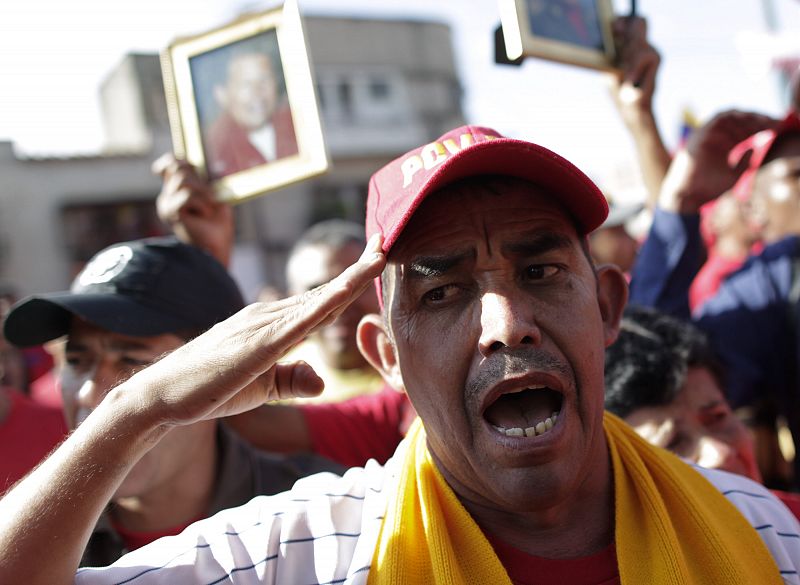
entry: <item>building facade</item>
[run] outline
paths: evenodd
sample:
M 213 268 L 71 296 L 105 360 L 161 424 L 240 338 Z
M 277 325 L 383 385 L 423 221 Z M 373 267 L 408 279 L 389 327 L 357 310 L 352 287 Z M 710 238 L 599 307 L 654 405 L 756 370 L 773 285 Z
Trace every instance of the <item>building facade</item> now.
M 449 27 L 441 23 L 421 21 L 389 21 L 308 16 L 305 23 L 325 134 L 332 164 L 327 174 L 236 205 L 237 243 L 232 269 L 247 298 L 253 299 L 263 284 L 283 289 L 285 256 L 298 235 L 313 222 L 333 216 L 362 221 L 369 176 L 379 167 L 404 152 L 464 123 L 461 105 L 461 86 L 456 68 Z M 81 265 L 99 249 L 116 241 L 165 233 L 152 205 L 161 183 L 150 171 L 151 161 L 172 148 L 157 54 L 129 54 L 99 88 L 108 144 L 102 153 L 64 157 L 19 157 L 7 141 L 0 144 L 0 288 L 13 288 L 19 295 L 64 289 Z

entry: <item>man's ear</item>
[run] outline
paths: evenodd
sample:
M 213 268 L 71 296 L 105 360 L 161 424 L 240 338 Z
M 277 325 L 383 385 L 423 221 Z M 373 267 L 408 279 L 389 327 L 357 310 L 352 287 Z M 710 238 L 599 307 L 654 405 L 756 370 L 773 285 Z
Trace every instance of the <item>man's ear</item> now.
M 405 391 L 399 365 L 393 344 L 382 317 L 377 314 L 366 314 L 360 321 L 357 332 L 357 340 L 360 351 L 370 365 L 380 373 L 386 383 L 398 391 Z
M 597 281 L 597 295 L 605 334 L 604 339 L 606 348 L 616 340 L 619 330 L 621 318 L 628 299 L 628 285 L 624 275 L 616 265 L 606 264 L 596 267 Z

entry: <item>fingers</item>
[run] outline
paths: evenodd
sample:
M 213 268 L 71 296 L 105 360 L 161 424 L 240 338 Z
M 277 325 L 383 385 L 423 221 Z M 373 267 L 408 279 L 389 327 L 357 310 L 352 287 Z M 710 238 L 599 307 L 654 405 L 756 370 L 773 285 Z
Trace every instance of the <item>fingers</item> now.
M 182 214 L 186 213 L 192 215 L 202 217 L 209 217 L 213 214 L 220 203 L 216 201 L 216 197 L 209 184 L 198 175 L 192 165 L 185 161 L 180 161 L 166 155 L 159 159 L 153 164 L 154 170 L 158 170 L 164 184 L 156 201 L 157 213 L 162 220 L 171 223 L 177 222 Z
M 373 285 L 374 278 L 379 276 L 385 265 L 385 258 L 381 250 L 381 238 L 375 234 L 368 242 L 363 253 L 357 262 L 349 267 L 338 276 L 326 284 L 296 297 L 299 303 L 309 305 L 308 323 L 312 325 L 307 334 L 334 320 L 369 287 Z
M 335 319 L 373 283 L 374 278 L 379 276 L 385 264 L 385 258 L 380 250 L 381 238 L 376 236 L 371 238 L 359 260 L 330 282 L 305 293 L 254 308 L 256 315 L 249 316 L 260 337 L 269 356 L 267 361 L 279 359 L 285 352 L 312 332 Z
M 622 82 L 652 93 L 655 78 L 660 62 L 660 56 L 654 47 L 647 42 L 647 25 L 644 19 L 637 17 L 622 17 L 616 19 L 612 25 L 618 50 L 618 65 L 622 72 Z
M 167 169 L 174 164 L 176 160 L 173 154 L 170 152 L 162 155 L 153 162 L 151 166 L 151 172 L 158 176 L 163 176 Z

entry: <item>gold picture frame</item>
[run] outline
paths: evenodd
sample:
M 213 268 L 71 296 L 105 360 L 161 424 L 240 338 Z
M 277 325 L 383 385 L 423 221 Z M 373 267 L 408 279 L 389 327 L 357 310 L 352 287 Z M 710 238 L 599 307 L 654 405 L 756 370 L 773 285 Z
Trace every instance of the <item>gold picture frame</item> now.
M 611 23 L 614 18 L 612 0 L 498 0 L 500 10 L 503 34 L 508 60 L 513 61 L 525 56 L 531 56 L 567 64 L 601 70 L 615 70 L 615 51 Z
M 235 203 L 278 189 L 284 186 L 325 172 L 329 166 L 329 158 L 322 130 L 312 71 L 300 13 L 296 0 L 288 0 L 281 6 L 262 13 L 245 15 L 226 25 L 200 34 L 175 40 L 160 54 L 175 156 L 189 161 L 208 178 L 220 199 Z

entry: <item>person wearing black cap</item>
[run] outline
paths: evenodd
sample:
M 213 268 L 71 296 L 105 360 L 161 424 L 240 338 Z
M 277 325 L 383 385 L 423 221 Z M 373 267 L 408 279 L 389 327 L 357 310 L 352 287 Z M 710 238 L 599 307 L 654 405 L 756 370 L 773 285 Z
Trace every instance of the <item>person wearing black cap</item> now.
M 11 308 L 4 325 L 5 337 L 18 346 L 30 346 L 65 337 L 64 364 L 60 376 L 65 418 L 73 430 L 92 412 L 114 386 L 245 306 L 237 286 L 221 264 L 203 251 L 168 237 L 115 244 L 97 254 L 75 279 L 70 291 L 31 296 Z M 130 471 L 115 492 L 110 506 L 95 528 L 81 560 L 83 565 L 101 565 L 111 563 L 124 553 L 159 537 L 176 533 L 195 520 L 245 502 L 256 495 L 276 493 L 289 488 L 299 477 L 319 471 L 337 471 L 341 468 L 321 458 L 307 457 L 278 458 L 252 449 L 213 419 L 178 427 L 165 435 Z
M 502 136 L 488 128 L 468 126 L 451 131 L 393 161 L 372 176 L 367 203 L 367 247 L 360 259 L 329 283 L 304 294 L 268 304 L 254 304 L 119 385 L 58 451 L 0 502 L 0 579 L 34 583 L 67 583 L 72 577 L 85 526 L 98 511 L 97 504 L 167 428 L 244 411 L 267 400 L 322 391 L 322 381 L 303 363 L 280 363 L 281 357 L 309 333 L 332 321 L 374 281 L 382 312 L 363 317 L 357 334 L 362 353 L 392 387 L 406 392 L 420 416 L 389 462 L 350 469 L 339 479 L 323 473 L 299 481 L 290 492 L 253 501 L 190 526 L 181 535 L 135 550 L 112 566 L 80 571 L 74 581 L 81 585 L 108 583 L 271 583 L 428 584 L 560 582 L 568 585 L 661 583 L 778 584 L 794 579 L 800 566 L 800 525 L 764 487 L 735 474 L 694 468 L 646 442 L 621 420 L 603 411 L 603 349 L 615 340 L 627 294 L 626 280 L 616 267 L 592 265 L 585 236 L 604 222 L 609 209 L 602 193 L 577 167 L 542 146 Z M 70 499 L 67 505 L 43 507 L 32 494 L 55 493 Z M 90 481 L 75 475 L 84 465 L 95 470 Z M 46 546 L 48 563 L 32 563 Z

